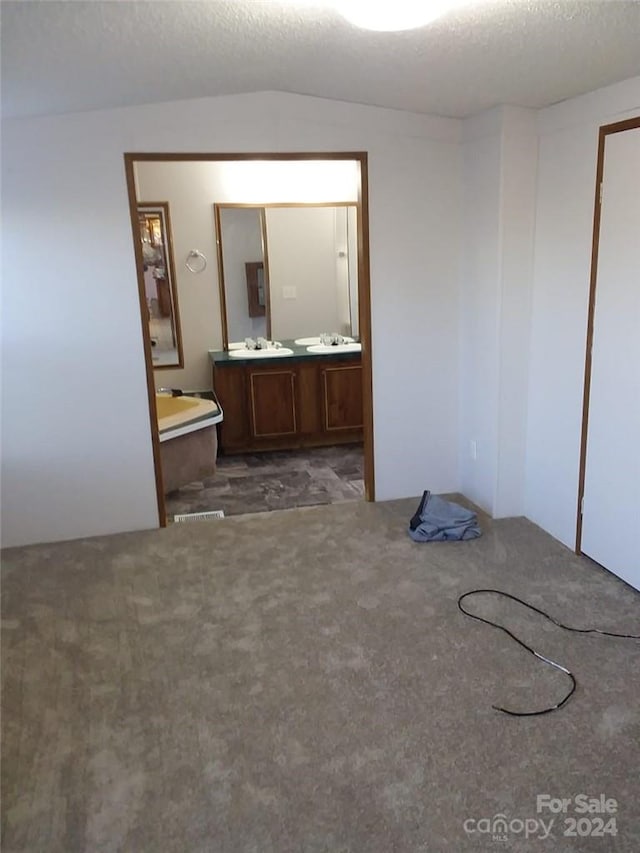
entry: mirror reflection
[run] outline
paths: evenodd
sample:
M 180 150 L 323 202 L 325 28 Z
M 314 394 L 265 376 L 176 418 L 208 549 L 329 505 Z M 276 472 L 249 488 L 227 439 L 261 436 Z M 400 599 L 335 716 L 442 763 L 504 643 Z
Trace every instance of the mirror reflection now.
M 263 338 L 282 340 L 317 339 L 323 332 L 358 338 L 358 288 L 356 210 L 355 204 L 214 205 L 223 321 L 223 346 L 231 349 L 248 338 Z
M 265 261 L 265 211 L 263 207 L 224 206 L 216 205 L 215 210 L 218 250 L 219 278 L 221 285 L 221 303 L 223 307 L 223 342 L 225 349 L 228 342 L 242 342 L 248 337 L 256 339 L 260 337 L 270 338 L 270 318 L 268 289 L 269 269 Z
M 149 332 L 152 349 L 152 358 L 154 367 L 183 367 L 183 362 L 178 309 L 174 283 L 175 279 L 168 202 L 156 202 L 137 205 L 142 253 L 145 294 L 148 312 Z

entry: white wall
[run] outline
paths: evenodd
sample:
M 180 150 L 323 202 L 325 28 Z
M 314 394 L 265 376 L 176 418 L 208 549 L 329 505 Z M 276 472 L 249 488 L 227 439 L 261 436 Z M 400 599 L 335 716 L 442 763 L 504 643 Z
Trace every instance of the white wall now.
M 528 360 L 537 145 L 534 111 L 502 106 L 465 121 L 463 152 L 464 178 L 464 231 L 461 294 L 460 468 L 462 492 L 495 517 L 523 514 L 524 501 L 525 447 Z
M 599 126 L 640 114 L 640 78 L 636 78 L 540 111 L 538 117 L 539 151 L 527 434 L 525 511 L 527 516 L 570 547 L 574 547 L 577 504 L 582 404 L 598 135 Z
M 533 250 L 535 231 L 535 207 L 538 145 L 535 110 L 508 107 L 503 112 L 501 196 L 501 257 L 499 327 L 500 352 L 499 375 L 497 473 L 493 516 L 498 517 L 524 515 L 529 352 L 530 348 L 531 298 L 533 283 Z
M 417 137 L 405 140 L 400 148 L 390 138 L 386 156 L 393 158 L 393 168 L 385 168 L 384 159 L 374 156 L 370 160 L 370 228 L 372 295 L 376 499 L 388 499 L 421 494 L 425 488 L 440 493 L 447 482 L 459 483 L 457 459 L 459 353 L 458 286 L 460 179 L 459 146 L 444 140 L 426 145 Z
M 121 142 L 104 117 L 84 116 L 3 124 L 3 225 L 2 542 L 5 546 L 154 526 L 157 520 L 139 306 L 123 167 L 114 150 Z
M 124 151 L 369 151 L 369 172 L 376 484 L 378 499 L 415 495 L 425 488 L 443 492 L 457 488 L 458 282 L 460 178 L 458 144 L 459 122 L 280 93 L 264 93 L 3 122 L 4 291 L 3 474 L 2 504 L 3 544 L 10 545 L 153 527 L 157 518 L 136 276 L 122 156 Z M 251 202 L 250 190 L 239 175 L 229 193 Z
M 497 463 L 499 378 L 499 334 L 501 191 L 501 110 L 494 110 L 465 122 L 463 147 L 463 244 L 461 274 L 460 332 L 461 368 L 459 392 L 460 406 L 460 427 L 459 440 L 461 489 L 466 496 L 491 513 L 494 507 Z M 477 459 L 472 459 L 471 442 L 475 443 Z

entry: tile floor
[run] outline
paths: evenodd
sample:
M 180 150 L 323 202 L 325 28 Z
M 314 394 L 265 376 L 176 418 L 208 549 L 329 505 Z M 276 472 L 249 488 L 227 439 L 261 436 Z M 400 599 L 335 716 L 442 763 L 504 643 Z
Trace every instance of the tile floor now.
M 226 516 L 363 499 L 364 495 L 363 464 L 363 449 L 361 445 L 344 445 L 334 447 L 219 457 L 215 476 L 204 480 L 192 483 L 166 496 L 166 508 L 169 521 L 178 513 L 194 513 L 222 509 Z

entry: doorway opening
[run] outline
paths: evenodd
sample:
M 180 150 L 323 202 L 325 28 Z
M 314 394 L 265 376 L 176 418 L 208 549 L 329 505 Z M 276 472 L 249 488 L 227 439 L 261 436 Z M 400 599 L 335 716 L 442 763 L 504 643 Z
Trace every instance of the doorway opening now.
M 367 162 L 366 152 L 244 154 L 126 153 L 125 164 L 137 270 L 160 527 L 175 516 L 219 510 L 232 514 L 357 499 L 375 500 L 374 468 Z M 167 236 L 172 262 L 153 274 L 170 279 L 164 284 L 166 322 L 173 323 L 172 339 L 181 341 L 180 363 L 163 363 L 153 343 L 151 322 L 158 303 L 149 303 L 149 249 L 141 239 L 141 211 L 151 199 L 171 210 L 172 231 Z M 167 472 L 168 433 L 163 413 L 170 410 L 175 429 L 173 395 L 183 394 L 182 407 L 202 402 L 179 426 L 180 449 L 172 455 L 188 473 L 176 480 L 174 462 Z M 321 228 L 334 235 L 333 271 L 325 264 L 325 288 L 322 292 Z M 248 237 L 251 215 L 259 222 L 257 243 L 238 252 L 239 236 Z M 241 302 L 247 317 L 232 329 Z M 303 271 L 294 264 L 296 256 L 307 261 Z M 202 467 L 202 452 L 216 469 Z M 337 304 L 335 319 L 327 310 Z

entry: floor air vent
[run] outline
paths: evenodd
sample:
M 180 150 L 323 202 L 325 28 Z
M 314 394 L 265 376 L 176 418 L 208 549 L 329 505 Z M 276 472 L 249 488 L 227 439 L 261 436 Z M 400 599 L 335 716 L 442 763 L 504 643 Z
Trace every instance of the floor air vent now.
M 190 522 L 224 518 L 224 510 L 213 510 L 215 511 L 210 511 L 194 513 L 178 514 L 174 515 L 174 522 Z

